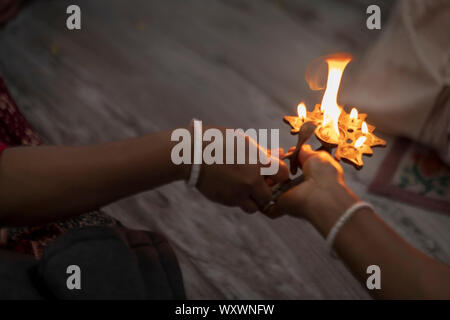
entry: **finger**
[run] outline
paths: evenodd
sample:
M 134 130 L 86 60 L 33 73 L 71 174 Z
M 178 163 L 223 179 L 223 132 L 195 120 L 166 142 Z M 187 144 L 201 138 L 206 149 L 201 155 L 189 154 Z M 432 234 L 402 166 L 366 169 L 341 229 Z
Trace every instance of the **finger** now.
M 264 177 L 265 183 L 270 187 L 274 186 L 277 183 L 269 177 Z
M 270 178 L 270 179 L 276 183 L 277 183 L 285 181 L 289 178 L 289 170 L 286 164 L 278 159 L 274 158 L 271 158 L 271 165 L 272 167 L 274 164 L 272 162 L 277 161 L 278 163 L 278 169 L 275 174 L 271 175 Z
M 278 152 L 277 155 L 278 153 L 278 158 L 280 158 L 284 155 L 285 151 L 284 153 L 284 148 L 278 148 Z
M 267 155 L 270 156 L 274 155 L 278 155 L 279 158 L 283 156 L 284 154 L 284 150 L 283 148 L 280 148 L 276 149 L 271 150 L 273 149 L 271 149 L 267 150 Z
M 284 216 L 284 212 L 280 210 L 276 203 L 273 203 L 269 205 L 263 212 L 264 215 L 272 219 L 274 219 Z
M 288 190 L 280 195 L 275 202 L 275 206 L 270 213 L 271 215 L 275 215 L 275 217 L 283 215 L 288 215 L 300 218 L 303 218 L 304 214 L 304 205 L 305 201 L 308 197 L 309 191 L 310 189 L 307 182 L 303 182 Z
M 316 152 L 312 150 L 311 146 L 308 144 L 303 144 L 301 148 L 298 155 L 298 160 L 301 166 L 303 166 L 305 162 L 316 154 Z
M 241 209 L 247 213 L 251 214 L 256 212 L 259 210 L 258 206 L 255 201 L 253 201 L 249 196 L 248 198 L 243 200 L 240 205 Z
M 266 153 L 260 153 L 260 160 L 262 167 L 270 169 L 270 173 L 264 174 L 265 177 L 270 177 L 273 181 L 278 182 L 286 181 L 289 177 L 289 170 L 286 164 L 280 159 L 279 159 L 277 154 L 273 153 L 271 156 Z M 273 149 L 278 153 L 279 149 Z
M 271 201 L 272 197 L 272 193 L 271 189 L 264 180 L 265 179 L 261 179 L 259 183 L 253 188 L 250 195 L 253 200 L 257 203 L 260 210 L 263 208 Z
M 280 154 L 280 158 L 284 160 L 285 159 L 291 157 L 296 148 L 297 147 L 293 146 L 288 149 L 288 152 L 284 153 L 281 156 Z

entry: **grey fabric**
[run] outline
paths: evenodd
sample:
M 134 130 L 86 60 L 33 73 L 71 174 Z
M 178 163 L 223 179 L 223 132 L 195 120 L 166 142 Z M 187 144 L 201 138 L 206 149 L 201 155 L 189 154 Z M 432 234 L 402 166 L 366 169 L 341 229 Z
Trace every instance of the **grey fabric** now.
M 27 299 L 40 298 L 73 299 L 184 299 L 185 297 L 181 273 L 176 258 L 167 241 L 162 236 L 147 232 L 130 230 L 120 227 L 88 227 L 71 231 L 63 235 L 45 249 L 42 259 L 36 262 L 24 257 L 11 259 L 5 251 L 0 254 L 0 259 L 2 267 L 0 277 L 1 285 L 0 298 L 23 298 Z M 71 265 L 78 265 L 81 270 L 81 289 L 68 290 L 66 282 L 69 276 L 66 269 Z
M 32 280 L 34 271 L 36 266 L 36 261 L 32 257 L 1 249 L 0 252 L 0 300 L 11 299 L 20 299 L 27 300 L 42 299 L 42 295 L 38 290 Z

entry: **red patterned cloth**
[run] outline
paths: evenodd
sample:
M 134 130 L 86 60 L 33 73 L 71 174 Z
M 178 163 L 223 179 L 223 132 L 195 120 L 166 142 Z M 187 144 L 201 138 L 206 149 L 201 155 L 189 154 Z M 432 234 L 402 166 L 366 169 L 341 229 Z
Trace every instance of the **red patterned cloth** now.
M 0 143 L 0 156 L 4 149 L 5 150 L 7 147 L 7 145 L 1 142 Z
M 11 96 L 3 80 L 0 77 L 0 153 L 5 147 L 5 145 L 13 146 L 24 145 L 37 145 L 41 143 L 41 140 L 33 130 L 23 115 L 18 108 Z

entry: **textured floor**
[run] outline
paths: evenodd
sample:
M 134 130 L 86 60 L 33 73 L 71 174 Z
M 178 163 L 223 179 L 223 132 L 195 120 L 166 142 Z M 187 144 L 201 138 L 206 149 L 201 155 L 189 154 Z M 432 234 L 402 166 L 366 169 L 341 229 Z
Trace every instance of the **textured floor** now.
M 50 144 L 74 144 L 98 142 L 134 136 L 183 125 L 195 116 L 209 123 L 233 127 L 282 128 L 281 145 L 287 147 L 296 142 L 281 119 L 284 114 L 293 113 L 299 100 L 318 103 L 317 96 L 310 93 L 304 80 L 304 71 L 309 61 L 320 55 L 343 50 L 350 51 L 358 58 L 379 33 L 365 29 L 365 1 L 289 1 L 213 0 L 169 1 L 115 0 L 77 1 L 82 10 L 82 31 L 70 32 L 65 28 L 66 8 L 72 1 L 43 1 L 31 2 L 12 23 L 0 31 L 0 70 L 18 103 L 34 127 Z M 272 221 L 260 215 L 247 216 L 237 209 L 227 208 L 210 203 L 199 194 L 178 183 L 131 198 L 110 206 L 105 210 L 130 227 L 159 230 L 169 237 L 181 262 L 189 298 L 325 298 L 368 299 L 367 294 L 340 262 L 327 256 L 322 239 L 307 222 L 286 218 Z M 366 193 L 367 187 L 388 149 L 377 151 L 360 173 L 346 166 L 348 184 L 364 199 L 371 201 L 385 220 L 416 246 L 433 256 L 450 263 L 450 217 L 430 212 Z

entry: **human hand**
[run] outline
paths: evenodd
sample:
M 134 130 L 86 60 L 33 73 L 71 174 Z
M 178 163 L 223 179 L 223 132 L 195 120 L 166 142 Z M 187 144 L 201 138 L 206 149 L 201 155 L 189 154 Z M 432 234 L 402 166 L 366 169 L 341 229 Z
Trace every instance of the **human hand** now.
M 197 186 L 200 192 L 213 201 L 230 206 L 238 206 L 248 213 L 253 213 L 264 208 L 271 201 L 272 193 L 270 183 L 282 182 L 289 178 L 289 173 L 286 164 L 277 157 L 271 155 L 270 151 L 265 150 L 252 139 L 246 135 L 245 139 L 246 145 L 245 160 L 244 164 L 237 164 L 236 158 L 238 152 L 234 152 L 235 157 L 234 164 L 202 164 L 199 180 Z M 278 161 L 278 171 L 272 176 L 261 176 L 261 168 L 265 166 L 259 161 L 255 164 L 249 164 L 249 144 L 255 145 L 260 155 L 264 155 L 269 158 L 271 162 Z M 221 128 L 222 133 L 225 134 L 225 129 Z M 226 146 L 224 146 L 224 154 L 226 154 Z
M 266 214 L 272 218 L 287 214 L 297 217 L 306 219 L 314 223 L 319 219 L 337 217 L 341 214 L 351 205 L 357 201 L 357 197 L 348 188 L 345 183 L 343 170 L 340 164 L 328 153 L 324 151 L 313 151 L 310 145 L 303 145 L 299 153 L 298 160 L 305 176 L 305 181 L 293 188 L 287 191 L 278 198 L 274 206 L 272 206 Z

